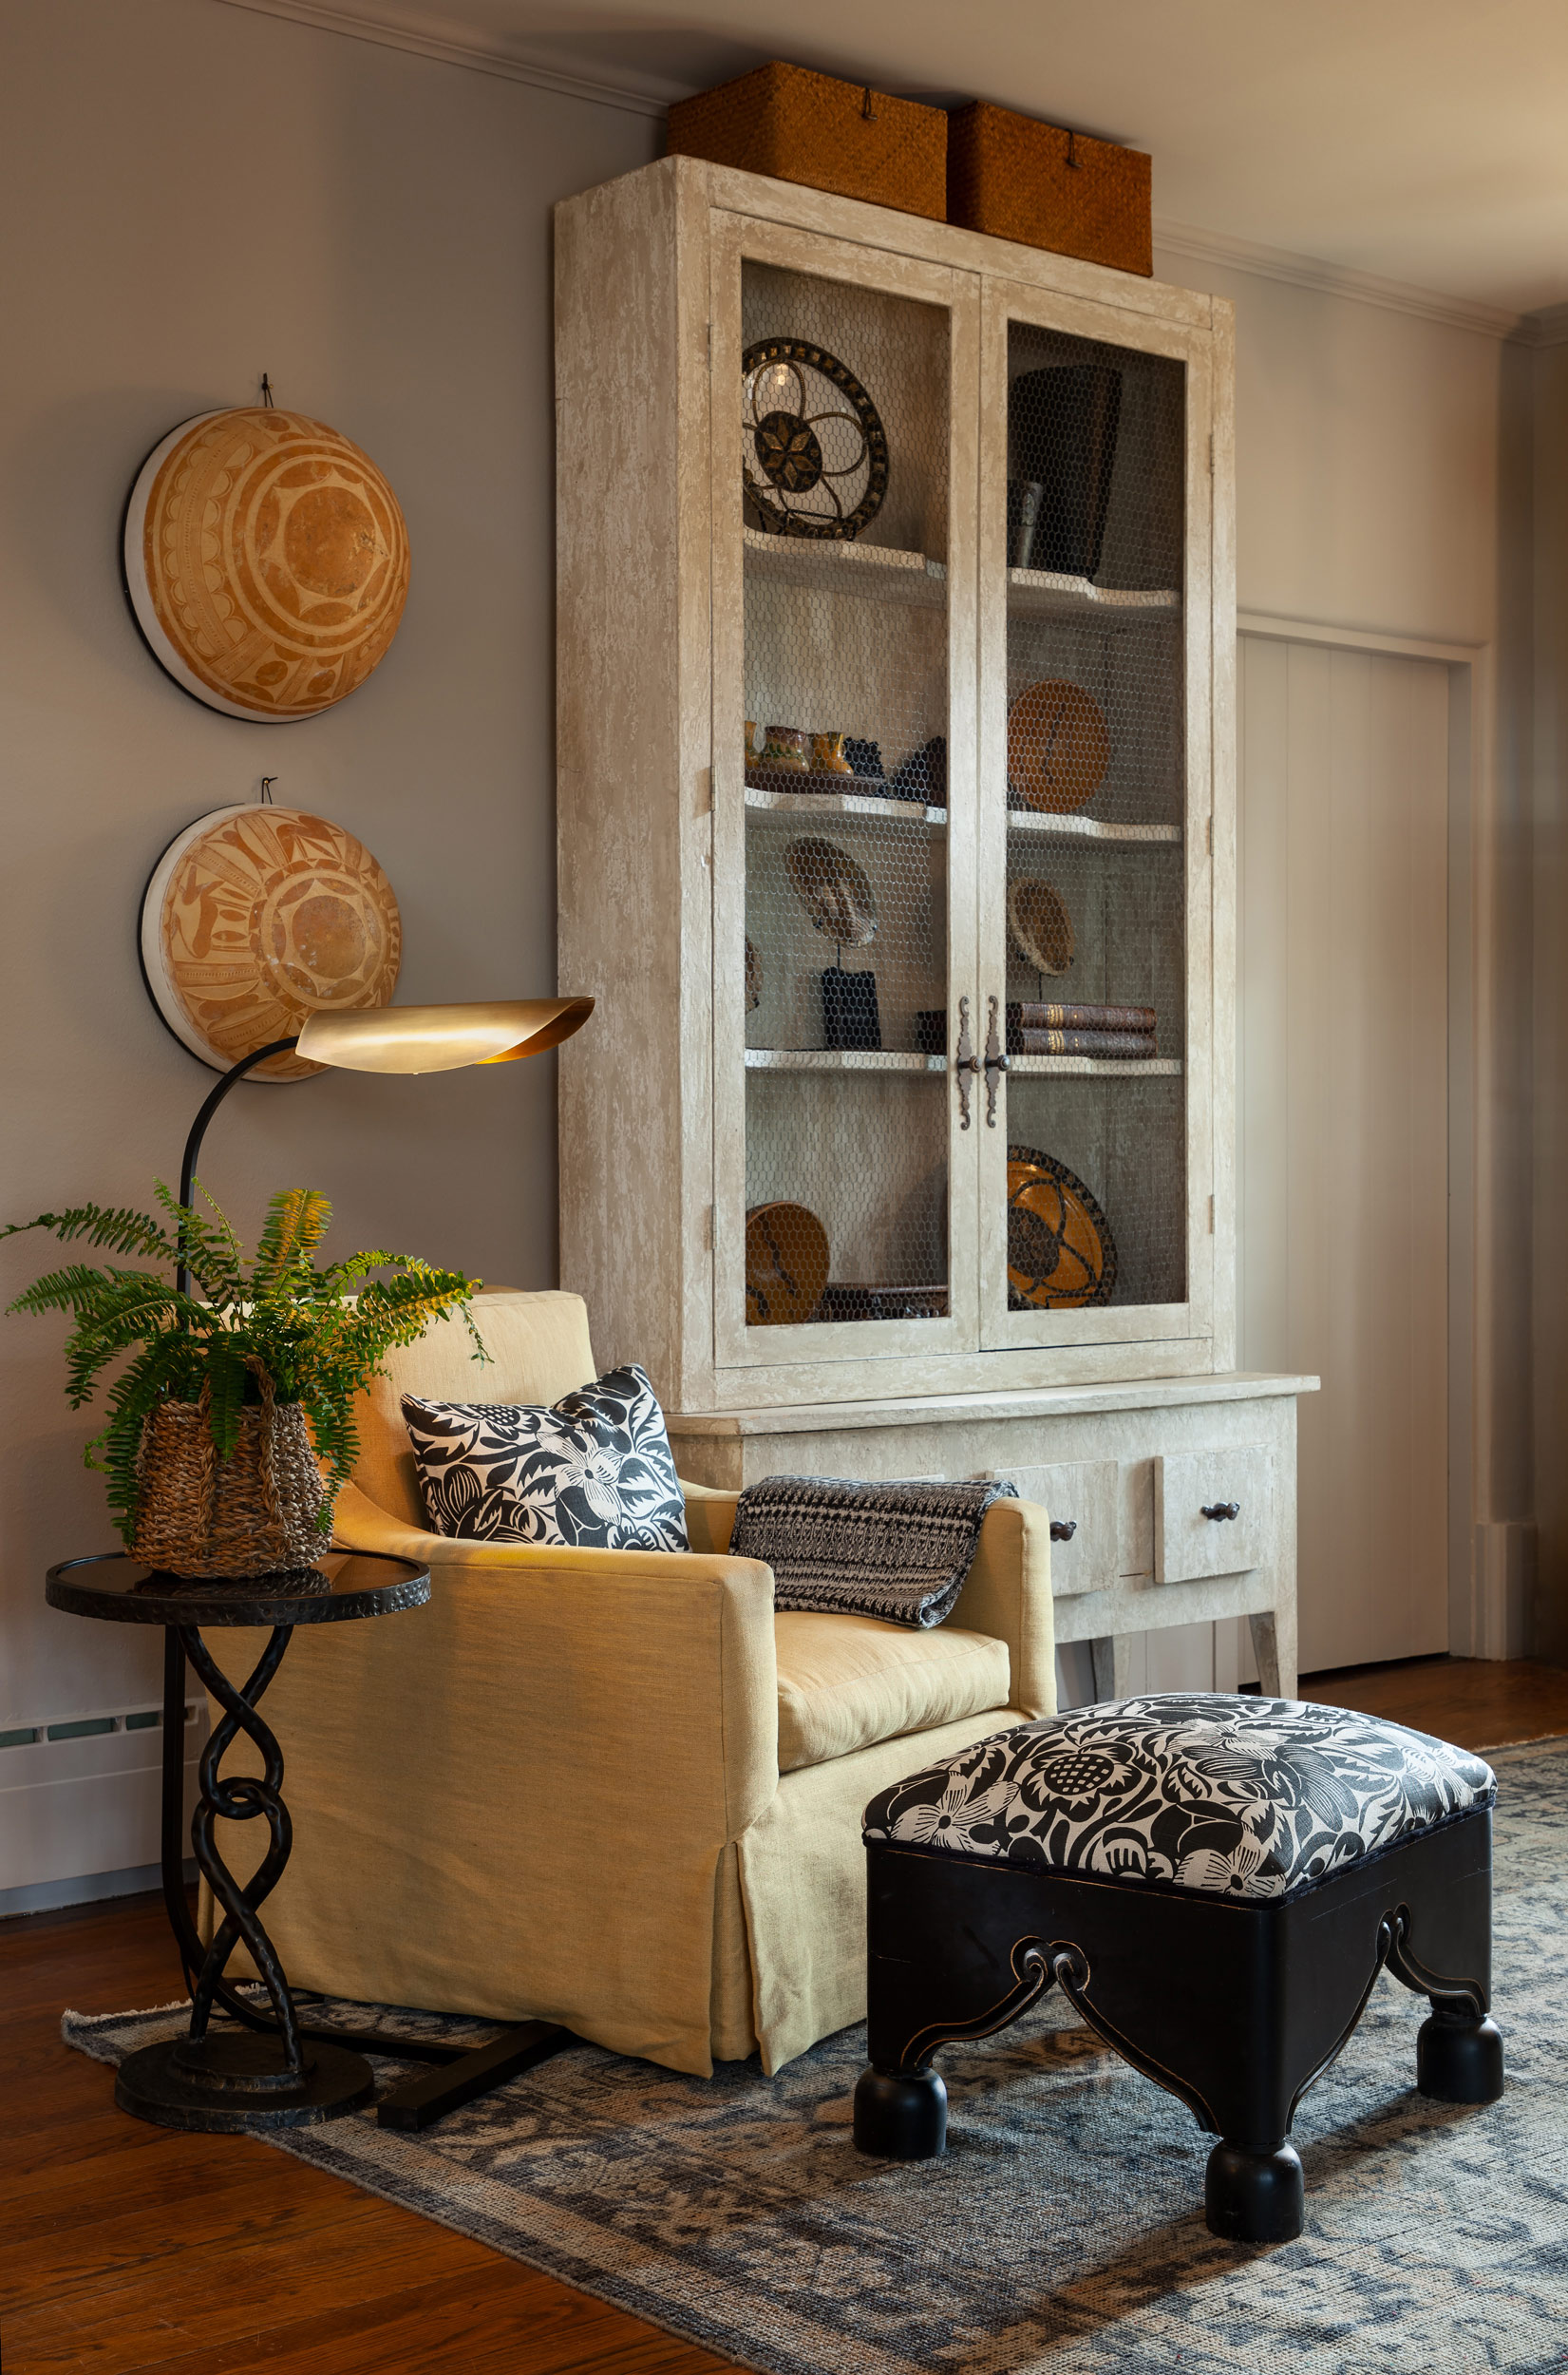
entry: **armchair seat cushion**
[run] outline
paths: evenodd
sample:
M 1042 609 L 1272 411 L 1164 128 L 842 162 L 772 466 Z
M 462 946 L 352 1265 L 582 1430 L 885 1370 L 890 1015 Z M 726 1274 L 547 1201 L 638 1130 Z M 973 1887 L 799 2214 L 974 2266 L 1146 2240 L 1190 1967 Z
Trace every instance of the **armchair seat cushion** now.
M 1006 1643 L 950 1625 L 920 1631 L 877 1619 L 838 1613 L 781 1612 L 775 1618 L 779 1709 L 779 1770 L 784 1773 L 814 1766 L 902 1735 L 924 1732 L 1010 1704 L 1011 1665 Z

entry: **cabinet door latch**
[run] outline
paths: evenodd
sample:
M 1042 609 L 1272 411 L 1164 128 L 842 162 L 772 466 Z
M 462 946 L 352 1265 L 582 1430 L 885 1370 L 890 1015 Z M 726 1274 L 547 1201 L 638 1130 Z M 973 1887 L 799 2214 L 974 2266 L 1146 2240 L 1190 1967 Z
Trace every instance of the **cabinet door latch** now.
M 959 1028 L 954 1056 L 954 1066 L 961 1109 L 960 1130 L 968 1131 L 972 1120 L 970 1105 L 971 1076 L 977 1074 L 980 1069 L 975 1057 L 970 1032 L 970 1001 L 966 996 L 959 999 Z
M 987 1045 L 984 1066 L 986 1077 L 987 1104 L 987 1127 L 992 1129 L 996 1127 L 996 1105 L 1000 1077 L 1010 1069 L 1007 1054 L 998 1034 L 998 1016 L 999 999 L 992 994 L 989 1000 L 989 1020 Z

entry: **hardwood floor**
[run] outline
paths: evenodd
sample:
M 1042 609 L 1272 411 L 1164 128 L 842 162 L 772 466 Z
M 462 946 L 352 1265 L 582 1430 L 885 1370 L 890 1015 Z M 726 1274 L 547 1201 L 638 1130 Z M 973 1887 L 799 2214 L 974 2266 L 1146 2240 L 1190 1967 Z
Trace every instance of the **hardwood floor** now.
M 1343 1669 L 1303 1678 L 1298 1688 L 1302 1699 L 1348 1707 L 1411 1726 L 1475 1751 L 1568 1734 L 1568 1670 L 1532 1662 L 1450 1659 L 1443 1656 L 1400 1663 Z
M 697 2375 L 728 2364 L 252 2139 L 185 2136 L 144 2125 L 115 2111 L 107 2069 L 65 2047 L 58 2033 L 61 2009 L 111 2010 L 169 2000 L 179 1992 L 179 1971 L 158 1898 L 143 1897 L 0 1923 L 0 2361 L 7 2375 L 78 2368 L 101 2375 L 208 2375 L 254 2367 L 292 2375 Z M 1568 1670 L 1442 1659 L 1310 1677 L 1302 1696 L 1391 1717 L 1478 1749 L 1568 1732 Z

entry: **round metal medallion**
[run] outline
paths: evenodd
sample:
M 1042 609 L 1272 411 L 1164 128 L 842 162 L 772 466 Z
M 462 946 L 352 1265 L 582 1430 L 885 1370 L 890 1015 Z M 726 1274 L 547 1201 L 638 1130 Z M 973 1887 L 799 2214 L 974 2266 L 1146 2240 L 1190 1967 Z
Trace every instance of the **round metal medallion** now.
M 824 349 L 808 341 L 776 336 L 749 346 L 743 354 L 743 481 L 747 511 L 765 532 L 819 540 L 852 541 L 880 508 L 888 484 L 887 437 L 871 398 L 846 366 Z

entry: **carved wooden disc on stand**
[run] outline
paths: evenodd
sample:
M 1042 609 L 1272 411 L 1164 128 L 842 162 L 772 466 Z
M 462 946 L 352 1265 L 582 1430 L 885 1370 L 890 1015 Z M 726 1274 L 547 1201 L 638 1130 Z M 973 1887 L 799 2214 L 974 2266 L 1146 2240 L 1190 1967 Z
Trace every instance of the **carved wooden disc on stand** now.
M 163 1017 L 191 1053 L 221 1072 L 268 1041 L 295 1035 L 313 1011 L 385 1006 L 395 990 L 401 957 L 401 921 L 393 888 L 371 853 L 341 826 L 297 809 L 262 805 L 222 808 L 197 821 L 172 842 L 155 869 L 142 906 L 142 956 L 148 987 Z M 303 1078 L 324 1069 L 290 1054 L 269 1059 L 250 1076 L 274 1082 Z
M 356 689 L 385 656 L 399 625 L 408 586 L 409 550 L 405 520 L 391 488 L 368 457 L 335 430 L 297 413 L 255 406 L 207 413 L 175 428 L 147 458 L 132 492 L 124 531 L 124 567 L 134 610 L 154 656 L 188 693 L 232 716 L 286 721 L 316 715 Z

